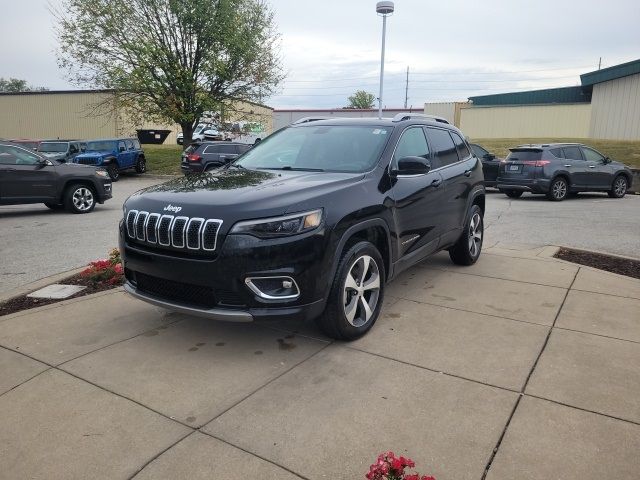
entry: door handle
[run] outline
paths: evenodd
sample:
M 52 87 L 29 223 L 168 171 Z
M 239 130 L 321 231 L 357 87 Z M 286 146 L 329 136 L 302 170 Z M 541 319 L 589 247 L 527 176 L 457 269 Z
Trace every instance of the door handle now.
M 570 167 L 573 165 L 569 164 L 565 164 L 564 167 Z
M 468 177 L 470 176 L 472 171 L 470 170 L 466 170 L 464 173 L 465 176 Z
M 588 167 L 592 169 L 596 167 L 592 165 L 590 165 L 590 166 Z
M 441 185 L 442 181 L 441 179 L 434 179 L 431 184 L 431 186 L 437 187 Z

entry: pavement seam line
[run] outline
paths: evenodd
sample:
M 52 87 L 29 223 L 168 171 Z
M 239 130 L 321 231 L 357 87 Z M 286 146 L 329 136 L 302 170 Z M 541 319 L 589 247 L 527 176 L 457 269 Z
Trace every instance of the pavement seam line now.
M 286 467 L 281 465 L 276 462 L 244 448 L 234 444 L 224 439 L 205 431 L 198 430 L 199 433 L 203 434 L 244 452 L 259 459 L 269 463 L 282 469 L 304 480 L 310 480 L 309 478 Z
M 192 430 L 182 437 L 155 455 L 149 460 L 142 465 L 138 470 L 128 477 L 128 480 L 132 480 L 133 479 L 144 470 L 147 466 L 158 458 L 166 452 L 184 440 L 188 437 L 194 434 L 196 430 Z
M 525 320 L 521 320 L 488 313 L 474 311 L 461 308 L 428 302 L 415 300 L 403 297 L 397 297 L 401 300 L 407 301 L 415 303 L 427 305 L 449 309 L 462 312 L 475 314 L 495 318 L 533 325 L 549 328 L 551 326 L 547 324 L 536 323 L 531 321 Z
M 556 325 L 555 329 L 560 330 L 572 332 L 585 334 L 599 337 L 604 338 L 616 340 L 636 344 L 640 344 L 640 341 L 636 340 L 631 340 L 622 338 L 614 337 L 602 334 L 599 334 L 591 332 L 580 330 L 563 327 L 557 327 Z
M 635 300 L 640 300 L 640 298 L 636 297 L 632 297 L 614 294 L 608 293 L 598 292 L 580 289 L 581 288 L 574 288 L 573 291 L 586 293 L 590 293 L 602 295 L 611 296 L 619 298 Z M 630 277 L 628 278 L 632 278 L 634 277 Z
M 521 400 L 525 393 L 529 381 L 539 362 L 539 361 L 543 354 L 549 341 L 551 334 L 557 321 L 580 270 L 579 266 L 568 289 L 566 290 L 564 298 L 556 314 L 553 322 L 548 331 L 544 342 L 531 368 L 521 389 L 520 394 L 498 440 L 495 447 L 492 452 L 486 465 L 481 480 L 485 480 L 490 470 L 492 464 L 498 452 L 504 438 Z
M 229 407 L 212 418 L 203 423 L 202 426 L 197 428 L 199 430 L 220 417 L 257 393 L 261 390 L 296 368 L 316 356 L 334 343 L 335 342 L 329 342 L 324 345 L 318 350 L 311 355 L 297 363 L 291 366 L 291 367 L 249 393 Z

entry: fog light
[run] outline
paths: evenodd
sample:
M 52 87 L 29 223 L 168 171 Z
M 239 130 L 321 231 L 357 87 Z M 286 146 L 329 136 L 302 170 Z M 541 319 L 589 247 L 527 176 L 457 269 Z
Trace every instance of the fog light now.
M 259 297 L 268 300 L 291 300 L 300 297 L 300 291 L 294 279 L 287 276 L 275 276 L 273 277 L 247 277 L 244 282 L 250 290 Z

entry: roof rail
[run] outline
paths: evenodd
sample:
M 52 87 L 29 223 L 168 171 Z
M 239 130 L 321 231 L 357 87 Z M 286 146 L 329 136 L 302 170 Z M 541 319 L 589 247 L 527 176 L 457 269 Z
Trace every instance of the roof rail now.
M 316 121 L 329 119 L 329 117 L 303 117 L 291 123 L 291 125 L 293 125 L 307 123 Z
M 445 118 L 432 115 L 412 113 L 407 114 L 403 113 L 399 113 L 393 117 L 392 122 L 398 122 L 415 118 L 419 118 L 430 119 L 441 123 L 450 124 Z

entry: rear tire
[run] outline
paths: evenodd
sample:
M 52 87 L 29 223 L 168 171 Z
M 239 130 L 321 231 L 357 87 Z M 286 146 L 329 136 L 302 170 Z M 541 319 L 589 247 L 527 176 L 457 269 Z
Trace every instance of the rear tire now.
M 623 198 L 625 195 L 628 188 L 628 184 L 627 179 L 622 175 L 618 175 L 614 180 L 612 184 L 612 189 L 608 193 L 609 197 L 614 198 Z
M 341 258 L 333 280 L 326 307 L 323 313 L 316 321 L 320 329 L 329 337 L 339 340 L 353 340 L 362 336 L 369 331 L 378 318 L 383 303 L 385 283 L 385 273 L 383 259 L 377 248 L 371 243 L 367 241 L 360 241 L 354 244 L 347 245 Z
M 113 182 L 117 182 L 118 181 L 120 177 L 120 173 L 118 165 L 114 163 L 107 165 L 106 169 L 110 178 Z
M 480 256 L 482 248 L 484 228 L 482 210 L 478 205 L 473 204 L 468 214 L 463 231 L 455 245 L 449 249 L 449 256 L 454 264 L 468 266 L 474 264 Z
M 519 190 L 505 190 L 504 193 L 510 198 L 519 198 L 523 195 L 523 191 Z
M 137 162 L 136 160 L 135 171 L 139 174 L 141 174 L 146 172 L 146 161 L 145 157 L 138 157 Z
M 82 214 L 91 212 L 95 208 L 96 202 L 96 194 L 92 187 L 82 184 L 72 184 L 65 190 L 64 197 L 64 204 L 67 211 L 77 214 Z
M 553 180 L 546 195 L 549 200 L 554 201 L 560 201 L 564 200 L 567 196 L 569 192 L 569 186 L 567 180 L 563 177 L 558 177 Z

